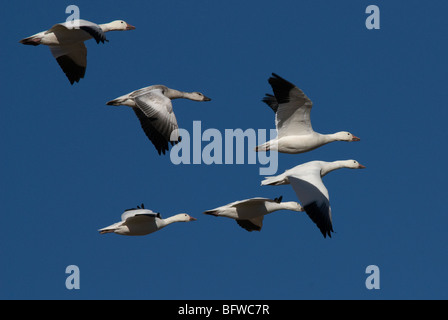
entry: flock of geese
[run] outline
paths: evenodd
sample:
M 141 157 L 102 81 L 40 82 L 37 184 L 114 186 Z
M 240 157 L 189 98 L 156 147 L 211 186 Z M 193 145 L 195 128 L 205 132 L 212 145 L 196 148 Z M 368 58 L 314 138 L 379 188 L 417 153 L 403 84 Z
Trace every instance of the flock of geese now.
M 263 198 L 254 198 L 238 201 L 204 212 L 204 214 L 235 219 L 239 226 L 249 231 L 261 231 L 264 216 L 275 211 L 282 210 L 305 212 L 316 225 L 325 237 L 333 232 L 331 209 L 328 192 L 322 180 L 325 175 L 334 170 L 342 168 L 360 169 L 365 167 L 354 160 L 332 162 L 312 161 L 297 166 L 279 175 L 265 178 L 260 185 L 271 186 L 290 184 L 295 192 L 300 202 L 282 202 L 282 197 L 273 199 Z M 332 134 L 321 134 L 314 131 L 311 124 L 310 115 L 313 104 L 303 91 L 293 84 L 273 73 L 268 81 L 273 90 L 273 94 L 266 94 L 263 100 L 275 113 L 275 123 L 278 134 L 276 138 L 256 147 L 255 151 L 259 152 L 276 151 L 281 153 L 296 154 L 308 152 L 334 141 L 359 141 L 360 139 L 349 132 L 343 131 Z M 107 105 L 118 106 L 122 105 L 131 107 L 140 121 L 141 127 L 160 155 L 166 153 L 170 146 L 179 142 L 178 124 L 173 109 L 172 100 L 182 98 L 197 101 L 208 101 L 212 100 L 199 92 L 183 92 L 160 85 L 154 85 L 131 92 L 108 102 Z M 99 25 L 85 20 L 76 20 L 70 22 L 60 23 L 47 30 L 21 40 L 21 44 L 37 46 L 41 44 L 49 46 L 51 52 L 72 85 L 84 78 L 87 65 L 87 51 L 84 41 L 94 38 L 99 43 L 108 42 L 105 32 L 132 30 L 136 28 L 122 20 Z M 113 233 L 124 235 L 146 235 L 159 230 L 175 222 L 195 221 L 196 219 L 185 213 L 179 214 L 163 219 L 160 214 L 144 208 L 143 204 L 136 208 L 125 210 L 120 221 L 99 230 L 100 234 Z

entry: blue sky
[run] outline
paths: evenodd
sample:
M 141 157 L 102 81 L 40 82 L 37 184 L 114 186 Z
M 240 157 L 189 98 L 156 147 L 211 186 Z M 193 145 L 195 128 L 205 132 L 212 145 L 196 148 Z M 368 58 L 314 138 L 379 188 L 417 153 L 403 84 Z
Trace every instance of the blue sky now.
M 2 150 L 1 162 L 0 299 L 446 299 L 447 266 L 445 183 L 447 174 L 444 168 L 448 90 L 446 1 L 269 1 L 161 1 L 81 1 L 69 2 L 33 1 L 9 2 L 2 5 L 2 38 L 0 143 Z M 335 235 L 327 240 L 304 213 L 280 211 L 266 217 L 261 233 L 247 232 L 229 219 L 206 216 L 202 212 L 234 201 L 258 196 L 273 198 L 282 195 L 285 201 L 297 200 L 290 186 L 260 187 L 259 165 L 172 165 L 169 156 L 160 157 L 142 131 L 130 108 L 105 106 L 107 101 L 144 86 L 159 84 L 185 91 L 199 91 L 212 98 L 211 102 L 174 101 L 179 126 L 191 131 L 193 121 L 202 121 L 202 129 L 273 129 L 274 114 L 260 99 L 271 90 L 267 80 L 273 71 L 299 86 L 313 101 L 312 121 L 315 130 L 326 134 L 346 129 L 362 139 L 359 143 L 334 143 L 302 155 L 279 154 L 279 173 L 306 161 L 357 159 L 367 170 L 337 170 L 324 178 L 331 200 Z M 46 47 L 25 47 L 17 41 L 66 20 L 65 8 L 72 3 L 80 6 L 81 18 L 101 24 L 120 18 L 137 27 L 134 31 L 108 33 L 109 43 L 99 45 L 89 39 L 87 77 L 72 87 Z M 101 235 L 96 230 L 118 221 L 123 210 L 142 203 L 166 217 L 185 211 L 199 220 L 188 224 L 177 223 L 146 237 L 125 237 L 113 234 Z M 381 30 L 367 30 L 365 8 L 372 3 L 381 9 Z M 66 290 L 65 267 L 76 264 L 80 270 L 80 290 Z M 371 264 L 380 267 L 380 290 L 367 290 L 365 268 Z

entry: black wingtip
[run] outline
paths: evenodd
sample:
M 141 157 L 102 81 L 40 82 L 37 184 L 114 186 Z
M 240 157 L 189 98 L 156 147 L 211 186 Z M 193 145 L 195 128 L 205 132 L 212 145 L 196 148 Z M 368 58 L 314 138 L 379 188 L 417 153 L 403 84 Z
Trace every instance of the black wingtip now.
M 239 226 L 250 232 L 255 231 L 261 231 L 261 227 L 257 225 L 256 225 L 249 220 L 242 220 L 236 219 L 238 220 L 235 220 Z
M 159 132 L 155 128 L 152 123 L 154 121 L 158 119 L 154 118 L 149 118 L 137 107 L 132 107 L 140 122 L 141 127 L 147 137 L 152 143 L 160 156 L 165 154 L 169 149 L 169 141 Z
M 274 95 L 268 94 L 266 94 L 264 98 L 263 97 L 262 102 L 266 103 L 272 110 L 276 113 L 278 109 L 278 104 L 277 100 Z
M 274 199 L 275 202 L 280 203 L 281 203 L 281 202 L 283 198 L 283 196 L 281 196 L 279 197 Z
M 271 79 L 279 80 L 285 82 L 294 86 L 291 82 L 288 81 L 284 78 L 275 73 L 272 73 L 272 75 Z
M 289 94 L 292 89 L 295 88 L 295 85 L 286 80 L 274 73 L 272 73 L 272 77 L 270 77 L 268 81 L 272 88 L 274 92 L 274 94 L 278 104 L 288 103 L 289 101 Z
M 272 75 L 270 79 L 269 80 L 269 81 L 273 80 L 276 81 L 274 80 L 285 82 L 290 84 L 290 82 L 286 80 L 282 77 L 275 73 L 272 73 Z
M 310 218 L 317 226 L 325 239 L 327 235 L 331 238 L 331 232 L 334 232 L 332 225 L 331 219 L 328 215 L 328 209 L 327 204 L 323 203 L 319 205 L 315 202 L 314 202 L 303 207 L 305 211 Z
M 108 41 L 104 33 L 101 29 L 90 26 L 80 26 L 79 28 L 84 31 L 88 33 L 96 40 L 96 41 L 98 45 L 101 41 L 103 43 Z
M 272 77 L 269 80 L 271 84 L 271 80 L 272 81 L 275 83 L 280 84 L 291 89 L 296 87 L 294 84 L 282 77 L 275 73 L 272 73 Z
M 72 85 L 76 82 L 80 82 L 78 81 L 85 76 L 86 67 L 83 67 L 76 64 L 70 57 L 66 56 L 61 56 L 55 59 L 65 74 Z

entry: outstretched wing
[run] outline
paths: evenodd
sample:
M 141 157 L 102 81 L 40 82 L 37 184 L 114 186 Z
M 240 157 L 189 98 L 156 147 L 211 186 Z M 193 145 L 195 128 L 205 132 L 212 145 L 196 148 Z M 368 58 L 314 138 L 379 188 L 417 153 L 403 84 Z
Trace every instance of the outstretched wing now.
M 258 217 L 251 219 L 245 220 L 237 219 L 236 221 L 238 224 L 240 226 L 246 230 L 250 232 L 255 231 L 261 231 L 263 224 L 263 222 L 264 216 L 258 216 Z
M 262 101 L 266 102 L 276 113 L 276 125 L 279 139 L 280 137 L 292 135 L 302 135 L 312 133 L 313 131 L 310 118 L 310 112 L 313 104 L 311 100 L 306 96 L 302 90 L 274 73 L 268 80 L 274 92 L 275 100 L 269 95 Z
M 301 203 L 305 211 L 312 221 L 317 225 L 324 237 L 328 236 L 331 237 L 331 232 L 334 232 L 332 225 L 331 209 L 328 194 L 328 192 L 321 179 L 311 179 L 306 176 L 301 178 L 289 176 L 289 181 Z
M 83 42 L 80 42 L 68 45 L 49 46 L 52 54 L 57 61 L 61 68 L 64 72 L 69 80 L 71 84 L 78 81 L 82 78 L 84 78 L 87 64 L 87 49 Z
M 87 38 L 85 35 L 83 39 L 78 40 L 83 41 L 90 38 L 90 37 L 94 38 L 97 43 L 102 42 L 102 43 L 107 42 L 106 35 L 99 25 L 89 21 L 80 19 L 69 21 L 62 23 L 56 24 L 50 29 L 46 32 L 67 32 L 68 29 L 71 32 L 78 30 L 87 33 Z M 79 34 L 79 36 L 83 36 Z
M 127 221 L 132 220 L 136 218 L 140 219 L 141 218 L 150 219 L 161 218 L 161 217 L 160 213 L 156 213 L 151 210 L 147 209 L 130 209 L 128 210 L 127 210 L 122 214 L 121 219 L 123 221 Z
M 276 113 L 278 109 L 278 105 L 279 107 L 277 100 L 274 95 L 268 94 L 266 94 L 264 98 L 261 100 L 264 102 Z
M 108 42 L 105 32 L 102 30 L 100 26 L 94 23 L 84 20 L 80 20 L 80 24 L 79 28 L 84 31 L 91 35 L 96 41 L 99 45 L 100 41 L 101 43 Z
M 134 99 L 136 106 L 134 110 L 140 122 L 141 126 L 145 133 L 157 150 L 159 154 L 165 154 L 165 151 L 169 150 L 169 143 L 173 144 L 179 142 L 178 125 L 172 106 L 171 100 L 163 95 L 161 89 L 155 89 L 137 96 Z

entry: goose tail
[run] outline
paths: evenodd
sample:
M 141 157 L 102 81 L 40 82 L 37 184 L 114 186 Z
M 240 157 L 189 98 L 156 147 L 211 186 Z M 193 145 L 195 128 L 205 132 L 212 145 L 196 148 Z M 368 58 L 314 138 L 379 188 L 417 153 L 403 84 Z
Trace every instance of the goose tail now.
M 36 46 L 40 44 L 41 40 L 39 37 L 32 36 L 23 39 L 18 42 L 25 45 L 29 45 Z
M 102 228 L 98 230 L 100 234 L 113 233 L 116 231 L 118 226 L 120 226 L 120 223 L 115 223 L 117 224 L 110 225 L 106 227 Z
M 133 99 L 129 99 L 129 94 L 127 94 L 107 102 L 106 105 L 118 106 L 122 105 L 135 106 L 135 103 L 131 100 Z
M 254 150 L 257 152 L 264 151 L 270 151 L 271 148 L 270 143 L 271 142 L 267 142 L 263 144 L 262 145 L 256 146 Z
M 219 216 L 219 211 L 215 209 L 211 209 L 213 210 L 208 210 L 202 213 L 204 214 L 216 216 Z
M 100 234 L 113 233 L 114 233 L 115 229 L 112 229 L 104 228 L 99 230 L 98 230 Z
M 123 103 L 121 102 L 125 102 L 122 99 L 118 98 L 107 102 L 106 105 L 117 106 L 119 106 Z
M 284 175 L 286 174 L 281 174 L 281 175 L 269 177 L 265 177 L 265 181 L 264 179 L 261 183 L 261 186 L 265 186 L 267 185 L 274 186 L 287 184 L 289 183 L 288 178 Z

